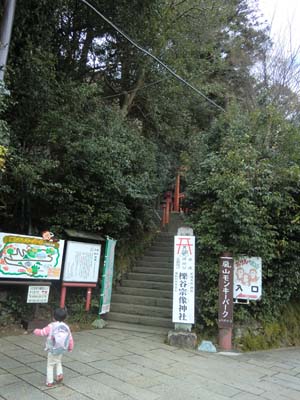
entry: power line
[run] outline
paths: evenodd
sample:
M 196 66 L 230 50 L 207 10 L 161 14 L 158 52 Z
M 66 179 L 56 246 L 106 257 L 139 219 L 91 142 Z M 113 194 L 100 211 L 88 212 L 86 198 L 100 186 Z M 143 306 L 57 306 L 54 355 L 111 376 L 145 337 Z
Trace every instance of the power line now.
M 134 89 L 126 91 L 126 93 L 131 93 L 133 92 L 142 90 L 146 88 L 157 84 L 169 79 L 170 78 L 165 78 L 152 82 L 148 84 L 146 84 L 141 87 L 137 89 Z M 103 99 L 107 99 L 116 97 L 120 97 L 123 93 L 124 95 L 124 90 L 123 92 L 117 93 L 115 94 L 102 97 L 100 98 Z
M 183 78 L 173 71 L 169 66 L 164 63 L 158 58 L 145 49 L 143 48 L 132 40 L 129 36 L 122 31 L 114 24 L 102 14 L 93 6 L 87 1 L 85 0 L 80 0 L 84 3 L 89 7 L 104 20 L 118 32 L 124 37 L 134 46 L 141 51 L 149 56 L 162 66 L 168 71 L 177 79 L 189 87 L 206 100 L 213 105 L 225 113 L 225 109 L 206 96 L 206 95 L 192 85 Z

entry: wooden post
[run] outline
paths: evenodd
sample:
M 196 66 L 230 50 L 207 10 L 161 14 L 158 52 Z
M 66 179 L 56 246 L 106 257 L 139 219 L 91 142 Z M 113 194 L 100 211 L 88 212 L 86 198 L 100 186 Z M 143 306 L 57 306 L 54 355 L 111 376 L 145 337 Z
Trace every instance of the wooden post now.
M 63 308 L 65 307 L 65 302 L 67 290 L 67 287 L 63 285 L 61 289 L 61 296 L 60 303 L 60 307 Z
M 219 346 L 224 350 L 232 350 L 232 339 L 233 317 L 233 257 L 228 253 L 223 253 L 219 260 L 219 311 L 218 315 L 219 337 Z
M 86 311 L 89 311 L 91 302 L 92 289 L 93 287 L 95 288 L 96 287 L 96 283 L 87 283 L 69 282 L 63 282 L 61 290 L 61 294 L 60 307 L 62 307 L 62 309 L 65 305 L 65 301 L 66 297 L 67 287 L 83 287 L 87 288 L 86 303 Z
M 90 287 L 87 288 L 86 304 L 86 311 L 89 311 L 90 310 L 91 298 L 92 292 L 92 288 Z

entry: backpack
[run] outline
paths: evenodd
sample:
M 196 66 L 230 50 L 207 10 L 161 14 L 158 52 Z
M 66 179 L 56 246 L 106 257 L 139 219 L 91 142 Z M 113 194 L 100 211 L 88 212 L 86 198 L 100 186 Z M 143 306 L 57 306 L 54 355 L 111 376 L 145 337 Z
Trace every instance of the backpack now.
M 64 323 L 62 322 L 56 322 L 52 324 L 50 333 L 47 340 L 47 348 L 51 353 L 56 355 L 63 354 L 68 351 L 69 344 L 70 338 L 70 330 L 68 326 Z

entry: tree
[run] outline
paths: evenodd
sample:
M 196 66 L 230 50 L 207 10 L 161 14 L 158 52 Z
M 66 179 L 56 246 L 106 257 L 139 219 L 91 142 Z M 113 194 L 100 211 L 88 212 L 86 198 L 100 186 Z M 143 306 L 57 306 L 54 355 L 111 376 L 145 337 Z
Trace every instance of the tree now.
M 271 104 L 277 107 L 286 118 L 299 122 L 299 115 L 300 105 L 299 101 L 300 89 L 300 64 L 299 59 L 300 51 L 300 47 L 296 48 L 292 46 L 292 37 L 290 33 L 290 42 L 285 44 L 281 37 L 275 42 L 266 42 L 263 48 L 261 62 L 256 65 L 255 74 L 257 78 L 257 88 L 259 95 L 260 103 Z
M 199 278 L 200 284 L 199 298 L 201 317 L 211 323 L 216 316 L 216 308 L 212 307 L 217 297 L 217 287 L 218 273 L 217 260 L 222 251 L 229 251 L 236 257 L 241 255 L 260 256 L 263 261 L 263 280 L 264 294 L 259 309 L 261 313 L 266 313 L 269 317 L 276 315 L 276 309 L 280 304 L 284 304 L 299 292 L 299 280 L 298 267 L 300 246 L 298 238 L 299 225 L 294 222 L 298 214 L 300 169 L 299 158 L 300 142 L 296 126 L 283 118 L 275 108 L 270 106 L 250 113 L 241 112 L 239 107 L 231 109 L 230 113 L 223 116 L 208 130 L 191 141 L 190 165 L 188 175 L 188 192 L 195 210 L 191 218 L 200 244 Z M 216 289 L 209 295 L 202 289 L 208 285 Z M 256 307 L 251 312 L 258 312 Z
M 0 182 L 1 180 L 2 174 L 5 170 L 5 166 L 8 148 L 9 140 L 9 131 L 8 126 L 5 120 L 1 118 L 0 123 Z M 0 115 L 4 115 L 3 114 L 7 107 L 8 99 L 8 92 L 5 88 L 4 84 L 0 84 Z

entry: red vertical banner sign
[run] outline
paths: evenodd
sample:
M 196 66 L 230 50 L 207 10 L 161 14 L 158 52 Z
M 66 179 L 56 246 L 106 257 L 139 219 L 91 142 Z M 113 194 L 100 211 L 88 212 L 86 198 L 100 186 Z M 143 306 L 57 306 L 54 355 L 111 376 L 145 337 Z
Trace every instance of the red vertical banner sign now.
M 228 253 L 221 255 L 219 262 L 219 311 L 218 315 L 219 337 L 219 343 L 222 349 L 231 350 L 231 343 L 233 320 L 233 279 L 234 271 L 233 264 L 233 259 Z

